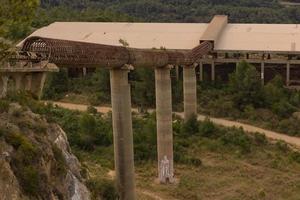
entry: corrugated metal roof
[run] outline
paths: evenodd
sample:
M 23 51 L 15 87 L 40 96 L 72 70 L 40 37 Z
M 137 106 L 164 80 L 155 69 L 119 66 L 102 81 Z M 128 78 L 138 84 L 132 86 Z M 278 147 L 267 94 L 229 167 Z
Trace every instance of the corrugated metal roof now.
M 168 49 L 191 49 L 199 44 L 199 41 L 209 24 L 197 23 L 123 23 L 81 22 L 57 22 L 39 29 L 29 36 L 37 36 L 51 38 L 94 43 L 121 46 L 119 39 L 125 40 L 131 48 L 145 48 L 147 49 L 164 47 Z M 226 51 L 257 51 L 296 52 L 300 52 L 300 26 L 295 24 L 228 24 L 224 29 L 218 41 L 215 45 L 215 50 Z

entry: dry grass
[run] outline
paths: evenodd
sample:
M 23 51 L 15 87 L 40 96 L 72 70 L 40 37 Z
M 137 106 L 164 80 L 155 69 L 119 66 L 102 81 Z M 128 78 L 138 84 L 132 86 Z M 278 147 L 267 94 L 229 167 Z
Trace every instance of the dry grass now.
M 211 200 L 256 200 L 260 199 L 267 200 L 300 200 L 300 165 L 285 158 L 277 152 L 267 152 L 262 153 L 260 152 L 245 158 L 235 155 L 206 152 L 201 152 L 199 155 L 203 161 L 203 165 L 197 168 L 188 166 L 176 166 L 176 177 L 179 179 L 177 184 L 171 185 L 160 185 L 155 183 L 154 178 L 156 174 L 156 163 L 140 166 L 137 169 L 138 176 L 137 183 L 138 188 L 145 189 L 165 198 L 163 199 L 173 199 L 196 200 L 200 199 Z

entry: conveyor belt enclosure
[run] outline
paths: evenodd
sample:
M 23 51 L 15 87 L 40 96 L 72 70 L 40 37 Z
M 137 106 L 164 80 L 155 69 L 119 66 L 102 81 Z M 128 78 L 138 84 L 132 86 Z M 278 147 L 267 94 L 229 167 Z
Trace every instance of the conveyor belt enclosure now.
M 208 26 L 206 30 L 202 36 L 200 42 L 201 43 L 206 41 L 210 41 L 211 42 L 215 45 L 217 42 L 222 33 L 222 32 L 227 25 L 228 23 L 228 17 L 223 15 L 219 15 L 215 16 Z
M 169 64 L 178 65 L 190 65 L 194 63 L 198 57 L 208 53 L 212 50 L 212 44 L 209 42 L 204 42 L 192 50 L 183 51 L 169 50 L 141 49 L 137 49 L 118 46 L 113 46 L 81 42 L 47 38 L 37 37 L 29 37 L 24 43 L 21 51 L 46 54 L 50 62 L 62 66 L 73 66 L 97 67 L 120 68 L 127 64 L 129 64 L 138 67 L 152 67 L 152 68 L 165 66 Z

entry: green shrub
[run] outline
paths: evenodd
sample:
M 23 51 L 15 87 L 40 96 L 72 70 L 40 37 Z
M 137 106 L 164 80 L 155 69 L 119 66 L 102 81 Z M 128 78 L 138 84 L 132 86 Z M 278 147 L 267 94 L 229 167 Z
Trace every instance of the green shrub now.
M 102 199 L 109 200 L 114 200 L 118 199 L 118 196 L 117 189 L 116 189 L 114 181 L 106 179 L 92 179 L 87 182 L 87 185 L 90 190 L 92 194 L 92 199 L 96 200 L 100 198 Z
M 291 160 L 296 162 L 300 164 L 300 153 L 298 152 L 294 152 L 290 153 L 289 157 Z
M 207 118 L 202 122 L 200 123 L 199 130 L 200 135 L 204 136 L 205 137 L 214 137 L 212 136 L 216 135 L 217 131 L 218 131 L 217 127 L 213 124 L 214 123 L 210 121 L 209 118 Z
M 241 153 L 249 153 L 251 150 L 251 138 L 247 135 L 246 135 L 242 129 L 236 129 L 230 128 L 227 133 L 220 137 L 221 140 L 224 145 L 231 145 L 237 147 L 241 150 Z
M 236 107 L 241 110 L 244 110 L 245 106 L 250 105 L 254 105 L 252 106 L 257 107 L 263 105 L 264 103 L 263 97 L 261 80 L 259 74 L 254 66 L 247 63 L 247 62 L 243 61 L 242 62 L 238 64 L 236 71 L 234 73 L 230 74 L 229 83 L 229 88 L 233 96 L 233 100 L 235 104 Z
M 0 100 L 0 113 L 7 112 L 8 112 L 9 106 L 9 102 L 5 100 Z
M 18 149 L 20 145 L 24 143 L 25 141 L 25 137 L 22 135 L 18 133 L 6 133 L 5 136 L 5 140 L 8 144 L 12 145 L 15 149 Z
M 273 112 L 279 116 L 284 118 L 285 117 L 289 117 L 292 113 L 296 111 L 297 109 L 286 100 L 280 100 L 280 101 L 273 104 L 272 104 L 271 108 Z
M 40 184 L 46 184 L 41 182 L 41 177 L 37 169 L 32 166 L 24 166 L 24 168 L 22 169 L 18 169 L 20 170 L 19 175 L 19 180 L 23 190 L 28 194 L 32 196 L 38 196 L 40 192 Z
M 20 161 L 18 162 L 22 162 L 22 164 L 31 164 L 36 163 L 39 159 L 39 157 L 41 153 L 38 147 L 30 142 L 30 141 L 26 139 L 23 142 L 18 149 L 17 152 L 16 158 Z
M 68 91 L 69 87 L 69 83 L 68 78 L 67 71 L 66 69 L 62 69 L 57 73 L 53 73 L 49 76 L 47 78 L 43 93 L 43 98 L 48 99 L 52 99 L 56 100 L 64 96 L 64 94 Z
M 288 153 L 289 148 L 287 144 L 288 143 L 286 143 L 283 141 L 277 141 L 276 144 L 277 149 L 281 151 L 286 153 L 287 151 Z
M 267 140 L 266 136 L 264 134 L 258 133 L 256 132 L 254 135 L 254 139 L 256 143 L 256 144 L 261 145 L 267 144 L 268 141 Z
M 182 127 L 182 131 L 184 134 L 191 135 L 196 135 L 199 131 L 199 124 L 197 120 L 197 116 L 195 115 L 192 116 L 184 123 Z
M 0 137 L 5 136 L 5 133 L 8 131 L 4 130 L 6 129 L 0 126 Z

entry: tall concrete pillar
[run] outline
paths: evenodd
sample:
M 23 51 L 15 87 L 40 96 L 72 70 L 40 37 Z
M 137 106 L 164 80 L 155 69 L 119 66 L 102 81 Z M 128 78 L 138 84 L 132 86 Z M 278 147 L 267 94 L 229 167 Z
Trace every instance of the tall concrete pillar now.
M 7 95 L 7 90 L 9 77 L 4 75 L 1 76 L 0 85 L 0 98 L 5 98 Z
M 184 100 L 184 118 L 186 122 L 192 116 L 197 114 L 197 85 L 196 78 L 195 67 L 193 66 L 185 66 L 183 69 L 183 80 Z
M 16 91 L 21 90 L 24 88 L 23 78 L 23 74 L 21 73 L 17 73 L 13 75 L 13 80 L 14 78 L 16 86 L 15 89 L 18 90 Z
M 42 95 L 42 93 L 46 79 L 47 73 L 45 72 L 35 72 L 37 73 L 33 73 L 32 72 L 31 77 L 30 92 L 35 95 L 38 99 L 40 99 Z
M 214 81 L 215 81 L 215 64 L 214 60 L 211 64 L 211 80 Z
M 173 142 L 172 119 L 172 108 L 171 85 L 170 70 L 169 66 L 164 68 L 156 68 L 155 71 L 156 96 L 156 107 L 157 129 L 157 141 L 158 163 L 158 174 L 160 183 L 170 183 L 174 182 L 174 178 L 173 155 Z
M 262 85 L 264 85 L 264 78 L 265 68 L 265 64 L 263 61 L 261 64 L 261 77 Z
M 177 65 L 175 66 L 176 72 L 176 79 L 178 82 L 179 78 L 179 66 Z
M 290 84 L 290 64 L 288 61 L 286 68 L 286 86 L 289 86 Z
M 26 91 L 31 91 L 32 81 L 32 74 L 27 74 L 26 73 L 25 78 L 24 82 L 25 80 L 25 85 L 24 86 Z
M 128 82 L 128 69 L 111 69 L 110 72 L 111 94 L 112 110 L 113 123 L 114 145 L 114 153 L 116 176 L 117 187 L 121 200 L 134 200 L 135 198 L 134 162 L 133 143 L 132 124 L 131 107 L 131 103 L 130 86 Z
M 83 76 L 84 78 L 87 74 L 87 68 L 85 67 L 83 68 L 82 69 Z
M 200 68 L 200 81 L 203 81 L 203 62 L 200 62 L 199 66 Z

